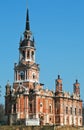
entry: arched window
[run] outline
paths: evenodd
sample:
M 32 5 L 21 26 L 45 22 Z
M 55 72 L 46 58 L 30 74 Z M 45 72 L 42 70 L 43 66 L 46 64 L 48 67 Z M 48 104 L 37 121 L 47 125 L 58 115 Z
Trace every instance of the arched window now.
M 68 107 L 66 107 L 66 114 L 68 114 Z
M 25 77 L 24 72 L 25 71 L 20 71 L 20 79 L 23 80 L 24 80 Z
M 79 109 L 79 115 L 81 115 L 81 109 Z
M 32 104 L 30 102 L 30 112 L 32 112 Z
M 27 58 L 30 58 L 30 51 L 28 51 L 27 54 Z
M 75 116 L 77 113 L 77 109 L 75 107 Z
M 35 73 L 34 75 L 33 73 L 33 79 L 37 78 L 36 77 Z
M 40 107 L 44 106 L 42 105 L 44 104 L 40 103 Z
M 52 113 L 52 107 L 50 103 L 49 108 L 49 113 Z
M 32 50 L 31 55 L 32 60 L 34 60 L 34 50 L 33 52 Z

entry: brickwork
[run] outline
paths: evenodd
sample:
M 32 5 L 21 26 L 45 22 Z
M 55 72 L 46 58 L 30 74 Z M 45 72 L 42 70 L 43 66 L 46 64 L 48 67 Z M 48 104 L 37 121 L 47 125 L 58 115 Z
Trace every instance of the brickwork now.
M 29 21 L 26 21 L 26 26 L 27 28 L 24 33 L 24 39 L 20 40 L 19 53 L 20 56 L 19 63 L 14 65 L 14 80 L 13 87 L 12 89 L 8 82 L 6 86 L 5 105 L 5 110 L 6 114 L 8 117 L 8 124 L 25 124 L 26 121 L 28 125 L 28 119 L 29 121 L 35 119 L 36 119 L 39 121 L 39 125 L 52 125 L 65 126 L 67 125 L 72 126 L 70 125 L 78 126 L 82 126 L 82 101 L 80 98 L 80 85 L 76 79 L 76 81 L 73 85 L 73 94 L 67 93 L 69 92 L 64 92 L 62 83 L 62 79 L 61 79 L 59 74 L 58 77 L 55 81 L 55 92 L 51 90 L 45 89 L 44 90 L 44 86 L 39 80 L 39 74 L 40 68 L 39 70 L 39 65 L 35 63 L 35 51 L 36 51 L 34 39 L 32 39 L 32 34 L 28 25 Z M 28 11 L 27 14 L 28 16 Z

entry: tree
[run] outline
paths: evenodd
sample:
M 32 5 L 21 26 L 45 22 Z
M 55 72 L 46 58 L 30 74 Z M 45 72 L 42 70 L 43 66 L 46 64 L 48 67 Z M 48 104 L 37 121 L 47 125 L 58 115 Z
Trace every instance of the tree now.
M 5 109 L 3 104 L 0 104 L 0 121 L 4 121 L 5 115 Z
M 7 116 L 5 116 L 5 108 L 3 104 L 0 104 L 0 125 L 6 125 L 7 123 Z
M 84 101 L 83 103 L 82 111 L 83 123 L 83 127 L 84 125 Z

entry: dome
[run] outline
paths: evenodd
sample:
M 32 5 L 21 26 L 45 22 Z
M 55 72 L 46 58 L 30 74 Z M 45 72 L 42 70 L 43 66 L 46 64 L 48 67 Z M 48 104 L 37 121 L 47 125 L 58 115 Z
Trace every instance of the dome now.
M 29 39 L 25 39 L 20 43 L 20 47 L 26 47 L 24 46 L 34 47 L 34 41 L 33 41 Z

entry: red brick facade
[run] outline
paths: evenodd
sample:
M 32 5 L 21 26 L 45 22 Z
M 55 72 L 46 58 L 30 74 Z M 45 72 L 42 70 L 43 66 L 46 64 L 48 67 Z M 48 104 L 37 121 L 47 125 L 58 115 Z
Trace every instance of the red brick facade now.
M 26 26 L 24 34 L 24 39 L 22 39 L 20 40 L 19 51 L 20 58 L 19 59 L 19 63 L 14 65 L 14 80 L 13 87 L 12 89 L 8 82 L 6 86 L 5 105 L 6 114 L 8 117 L 8 123 L 11 124 L 20 123 L 20 124 L 24 123 L 29 120 L 30 121 L 33 119 L 38 119 L 39 125 L 44 125 L 48 124 L 53 125 L 69 125 L 82 126 L 82 101 L 80 98 L 80 85 L 76 79 L 76 82 L 73 86 L 73 93 L 71 96 L 70 93 L 66 92 L 63 91 L 62 83 L 62 79 L 61 79 L 59 74 L 58 77 L 56 80 L 55 92 L 51 90 L 45 89 L 43 88 L 43 84 L 39 82 L 39 66 L 35 61 L 35 51 L 36 51 L 34 38 L 32 38 L 32 34 L 30 30 L 28 12 L 28 10 L 27 9 Z

